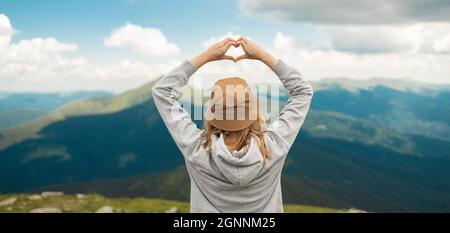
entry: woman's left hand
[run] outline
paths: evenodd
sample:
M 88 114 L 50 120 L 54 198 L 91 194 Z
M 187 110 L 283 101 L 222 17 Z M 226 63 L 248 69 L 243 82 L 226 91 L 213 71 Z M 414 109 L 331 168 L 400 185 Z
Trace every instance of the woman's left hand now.
M 228 60 L 235 61 L 235 58 L 233 56 L 225 55 L 228 50 L 231 46 L 233 46 L 237 47 L 238 45 L 236 41 L 230 38 L 226 38 L 226 39 L 216 43 L 211 46 L 205 51 L 190 61 L 198 68 L 207 63 L 212 61 L 223 60 Z

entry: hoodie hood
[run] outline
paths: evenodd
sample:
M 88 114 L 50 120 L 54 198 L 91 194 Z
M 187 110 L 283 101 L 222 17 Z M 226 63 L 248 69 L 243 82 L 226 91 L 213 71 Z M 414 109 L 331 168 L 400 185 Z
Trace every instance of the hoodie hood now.
M 236 151 L 232 153 L 229 150 L 226 145 L 222 134 L 219 136 L 212 136 L 212 157 L 215 163 L 223 175 L 232 183 L 237 186 L 241 186 L 247 184 L 256 178 L 262 169 L 264 164 L 264 160 L 262 155 L 259 149 L 257 142 L 255 138 L 251 137 L 250 141 L 250 145 L 247 150 L 244 148 L 239 151 Z

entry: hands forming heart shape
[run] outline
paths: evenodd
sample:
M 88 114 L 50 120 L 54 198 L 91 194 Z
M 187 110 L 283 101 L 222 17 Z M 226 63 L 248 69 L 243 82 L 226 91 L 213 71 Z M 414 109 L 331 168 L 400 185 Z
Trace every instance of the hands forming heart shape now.
M 224 60 L 231 60 L 235 62 L 245 59 L 260 59 L 264 52 L 260 47 L 253 42 L 244 37 L 242 37 L 237 40 L 230 38 L 226 38 L 221 41 L 216 43 L 209 48 L 205 52 L 211 60 L 209 61 Z M 242 48 L 244 54 L 236 56 L 236 52 L 231 51 L 229 50 L 233 50 L 233 46 L 235 48 Z
M 198 68 L 207 63 L 212 61 L 225 60 L 230 60 L 235 62 L 235 63 L 241 60 L 246 59 L 260 60 L 270 67 L 272 67 L 277 63 L 277 59 L 272 56 L 255 43 L 244 37 L 238 38 L 240 39 L 235 40 L 231 38 L 226 38 L 223 40 L 214 44 L 205 51 L 193 59 L 192 63 Z M 233 47 L 236 48 L 242 48 L 244 54 L 238 55 L 237 56 L 230 53 L 230 47 L 233 51 Z

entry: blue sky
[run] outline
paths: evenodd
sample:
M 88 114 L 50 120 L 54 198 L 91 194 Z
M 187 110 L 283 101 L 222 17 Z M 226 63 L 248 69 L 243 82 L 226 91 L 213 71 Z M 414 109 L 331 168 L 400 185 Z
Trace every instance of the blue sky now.
M 109 57 L 117 51 L 105 48 L 102 44 L 103 39 L 110 34 L 113 29 L 123 25 L 128 22 L 149 27 L 158 27 L 172 41 L 178 45 L 189 55 L 194 54 L 202 49 L 200 42 L 214 36 L 221 35 L 231 32 L 238 34 L 244 34 L 250 37 L 259 38 L 259 42 L 263 44 L 270 44 L 273 35 L 278 31 L 286 30 L 305 37 L 314 34 L 306 27 L 291 27 L 287 24 L 274 22 L 268 24 L 260 19 L 245 17 L 238 9 L 237 2 L 230 0 L 221 1 L 203 0 L 184 1 L 180 0 L 172 1 L 148 0 L 67 0 L 63 1 L 53 0 L 42 0 L 38 1 L 30 0 L 0 0 L 0 12 L 6 14 L 19 32 L 13 37 L 13 41 L 35 37 L 54 37 L 61 41 L 75 41 L 80 47 L 79 52 L 88 55 L 93 59 L 99 55 Z
M 0 91 L 60 91 L 76 89 L 102 89 L 120 91 L 140 85 L 169 70 L 184 59 L 190 58 L 205 49 L 207 45 L 228 35 L 245 35 L 259 43 L 265 48 L 301 71 L 314 82 L 324 78 L 337 78 L 344 77 L 360 80 L 377 77 L 438 83 L 449 83 L 450 43 L 450 20 L 448 14 L 450 3 L 438 0 L 430 1 L 413 0 L 409 1 L 362 1 L 352 0 L 345 6 L 336 1 L 326 0 L 282 0 L 234 0 L 212 1 L 204 0 L 182 1 L 134 0 L 38 0 L 0 0 L 0 48 L 4 55 L 0 62 Z M 235 75 L 244 76 L 255 82 L 278 82 L 263 65 L 250 61 L 241 64 L 217 63 L 208 65 L 198 72 L 195 77 L 208 77 L 200 86 L 209 84 L 220 77 Z M 165 49 L 171 46 L 178 50 L 164 57 L 151 51 L 160 48 Z M 146 43 L 156 43 L 156 47 L 146 46 Z

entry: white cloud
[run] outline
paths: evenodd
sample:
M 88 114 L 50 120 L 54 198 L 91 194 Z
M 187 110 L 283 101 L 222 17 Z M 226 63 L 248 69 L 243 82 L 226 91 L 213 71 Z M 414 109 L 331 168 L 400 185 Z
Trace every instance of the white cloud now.
M 53 77 L 57 77 L 64 70 L 80 64 L 84 63 L 83 59 L 68 59 L 63 57 L 62 54 L 66 52 L 72 52 L 77 50 L 76 44 L 62 43 L 53 38 L 34 38 L 29 40 L 22 40 L 17 43 L 10 43 L 5 45 L 0 58 L 0 72 L 1 82 L 13 82 L 18 80 L 35 81 L 40 81 L 49 80 Z
M 402 25 L 380 25 L 358 26 L 354 25 L 336 26 L 317 26 L 318 29 L 329 33 L 332 39 L 332 44 L 333 48 L 340 51 L 344 51 L 356 53 L 385 53 L 406 52 L 417 53 L 421 52 L 428 53 L 448 53 L 450 46 L 449 40 L 450 36 L 450 23 L 418 23 L 420 24 Z
M 441 22 L 450 20 L 450 2 L 447 0 L 383 0 L 376 1 L 370 0 L 347 0 L 343 1 L 325 0 L 239 0 L 240 9 L 247 15 L 253 15 L 270 20 L 316 23 L 321 24 L 380 24 L 403 23 L 432 22 Z
M 274 50 L 280 51 L 283 52 L 288 52 L 294 49 L 297 50 L 301 49 L 305 50 L 309 50 L 313 49 L 313 46 L 311 42 L 306 41 L 288 36 L 285 36 L 283 33 L 279 32 L 275 35 L 272 46 Z
M 293 67 L 300 71 L 308 80 L 319 80 L 325 78 L 339 78 L 343 77 L 350 78 L 357 80 L 363 80 L 373 78 L 390 78 L 404 80 L 416 80 L 424 82 L 437 83 L 449 83 L 450 63 L 450 55 L 438 55 L 431 53 L 398 52 L 394 53 L 352 53 L 330 49 L 323 49 L 311 47 L 309 43 L 280 32 L 275 35 L 271 46 L 265 48 L 269 52 L 285 61 L 288 65 Z M 242 77 L 252 83 L 279 83 L 278 78 L 263 63 L 256 61 L 247 61 L 235 63 L 227 61 L 221 61 L 208 64 L 197 72 L 191 80 L 191 84 L 197 87 L 207 87 L 213 84 L 216 80 L 228 77 L 237 76 Z
M 7 49 L 5 58 L 9 60 L 19 60 L 23 62 L 30 62 L 42 60 L 51 56 L 61 53 L 77 51 L 78 47 L 76 44 L 70 43 L 62 43 L 53 38 L 34 38 L 29 40 L 22 40 L 17 43 L 9 45 Z
M 12 35 L 14 32 L 13 28 L 7 16 L 3 14 L 0 14 L 0 52 L 7 47 L 11 40 Z
M 166 72 L 180 62 L 178 59 L 160 59 L 160 63 L 154 63 L 150 64 L 143 62 L 132 61 L 125 59 L 119 62 L 103 66 L 91 64 L 86 58 L 80 57 L 76 57 L 76 54 L 66 55 L 68 53 L 75 53 L 78 49 L 77 44 L 61 42 L 54 38 L 34 38 L 22 40 L 15 43 L 11 43 L 11 38 L 15 30 L 11 25 L 7 16 L 0 14 L 0 43 L 1 47 L 0 66 L 0 91 L 32 91 L 36 92 L 86 90 L 99 90 L 122 91 L 142 84 Z
M 423 43 L 421 45 L 420 50 L 424 52 L 443 53 L 450 53 L 450 23 L 432 23 L 434 24 L 429 23 L 424 25 L 422 29 L 421 34 L 423 39 Z
M 311 25 L 314 30 L 328 32 L 332 46 L 336 50 L 357 53 L 385 53 L 408 52 L 441 53 L 450 53 L 450 6 L 450 2 L 445 0 L 400 0 L 396 1 L 384 0 L 379 1 L 363 0 L 348 0 L 344 1 L 322 0 L 305 0 L 301 1 L 289 0 L 240 0 L 239 4 L 242 11 L 248 15 L 260 17 L 266 19 L 301 23 Z
M 109 47 L 122 48 L 126 48 L 136 53 L 149 56 L 161 56 L 165 57 L 170 56 L 175 56 L 180 54 L 180 51 L 176 44 L 169 42 L 164 35 L 159 29 L 155 28 L 146 28 L 141 26 L 128 23 L 128 24 L 113 31 L 110 36 L 104 39 L 104 45 Z
M 450 72 L 450 56 L 447 55 L 437 56 L 433 54 L 407 53 L 360 54 L 350 53 L 333 50 L 323 50 L 317 49 L 313 50 L 295 49 L 291 49 L 297 47 L 290 42 L 296 39 L 285 35 L 281 41 L 278 36 L 274 39 L 272 52 L 283 59 L 289 64 L 303 72 L 305 76 L 315 80 L 323 78 L 334 78 L 345 77 L 357 79 L 367 79 L 375 77 L 402 79 L 413 79 L 428 82 L 432 82 L 441 83 L 450 81 L 448 75 Z M 283 41 L 288 41 L 283 46 Z
M 448 34 L 435 41 L 434 42 L 432 46 L 433 51 L 440 53 L 450 53 L 450 34 Z
M 416 25 L 403 27 L 391 26 L 381 26 L 377 25 L 375 26 L 367 26 L 363 27 L 357 26 L 340 26 L 326 27 L 325 30 L 332 34 L 333 47 L 337 50 L 358 53 L 387 53 L 407 51 L 416 51 L 421 43 L 420 31 L 420 25 Z

